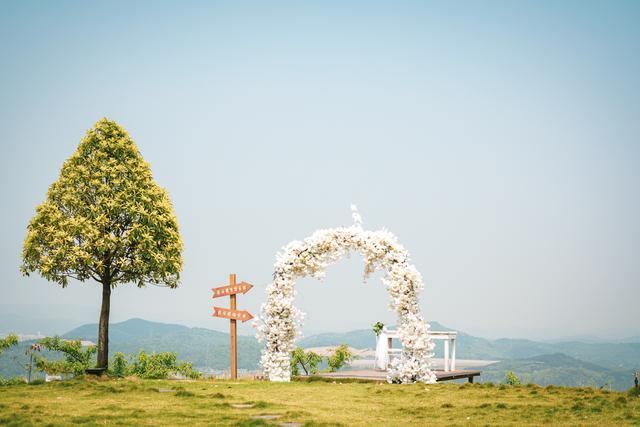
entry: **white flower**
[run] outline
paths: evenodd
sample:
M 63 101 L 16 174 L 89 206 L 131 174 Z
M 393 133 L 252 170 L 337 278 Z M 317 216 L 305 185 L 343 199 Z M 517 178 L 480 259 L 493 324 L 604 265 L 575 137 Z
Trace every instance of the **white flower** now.
M 354 226 L 316 231 L 303 241 L 294 241 L 285 246 L 277 255 L 274 267 L 274 280 L 267 288 L 267 301 L 263 304 L 259 318 L 254 322 L 258 339 L 265 342 L 261 360 L 264 371 L 271 381 L 290 381 L 289 353 L 294 349 L 294 342 L 302 325 L 305 314 L 293 306 L 295 279 L 309 275 L 320 279 L 324 277 L 325 268 L 353 251 L 361 252 L 365 260 L 365 276 L 379 269 L 387 271 L 383 281 L 390 295 L 390 308 L 398 314 L 398 336 L 403 345 L 402 355 L 394 360 L 388 372 L 388 381 L 407 383 L 418 381 L 432 383 L 437 380 L 431 368 L 431 363 L 433 344 L 429 336 L 429 327 L 421 315 L 417 296 L 423 288 L 421 275 L 409 261 L 409 254 L 396 240 L 395 236 L 386 230 L 366 231 L 362 229 L 362 220 L 355 205 L 351 205 Z

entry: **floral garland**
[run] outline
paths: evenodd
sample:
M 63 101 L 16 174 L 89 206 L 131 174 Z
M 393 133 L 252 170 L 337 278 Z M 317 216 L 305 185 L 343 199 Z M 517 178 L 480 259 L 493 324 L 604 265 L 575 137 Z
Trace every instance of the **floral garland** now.
M 422 276 L 409 261 L 409 254 L 397 241 L 396 237 L 386 230 L 368 231 L 362 229 L 362 221 L 356 207 L 352 205 L 353 226 L 322 230 L 317 231 L 303 241 L 292 241 L 277 255 L 273 281 L 267 288 L 267 301 L 262 305 L 261 314 L 254 324 L 257 330 L 257 338 L 267 343 L 262 352 L 261 364 L 270 381 L 290 381 L 290 353 L 294 348 L 294 342 L 304 318 L 304 313 L 293 306 L 295 279 L 310 276 L 320 279 L 324 278 L 327 265 L 336 262 L 352 251 L 358 251 L 365 258 L 365 280 L 370 274 L 379 269 L 387 271 L 383 281 L 390 295 L 390 308 L 398 314 L 398 334 L 403 347 L 401 355 L 393 359 L 387 375 L 388 382 L 407 383 L 417 382 L 433 383 L 437 380 L 431 368 L 432 351 L 434 347 L 429 335 L 429 326 L 422 317 L 418 302 L 418 294 L 423 288 Z

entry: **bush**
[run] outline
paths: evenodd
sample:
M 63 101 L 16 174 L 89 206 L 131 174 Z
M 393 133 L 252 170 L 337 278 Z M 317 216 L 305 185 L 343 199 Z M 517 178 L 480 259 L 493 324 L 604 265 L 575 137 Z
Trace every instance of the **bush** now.
M 327 358 L 329 372 L 335 372 L 354 359 L 355 359 L 355 355 L 351 352 L 346 344 L 342 344 L 336 348 L 335 353 Z
M 4 378 L 0 377 L 0 386 L 6 386 L 22 384 L 26 383 L 26 380 L 22 377 Z
M 640 388 L 638 387 L 633 387 L 628 390 L 628 395 L 631 397 L 640 397 Z
M 111 365 L 110 363 L 109 375 L 116 377 L 124 377 L 128 375 L 129 370 L 127 360 L 125 355 L 120 352 L 115 353 Z
M 197 379 L 202 377 L 201 373 L 193 370 L 193 367 L 191 362 L 183 362 L 178 364 L 177 368 L 177 372 L 183 375 L 188 378 L 193 379 Z
M 140 351 L 137 356 L 137 359 L 133 361 L 132 372 L 133 374 L 141 378 L 148 379 L 166 379 L 169 373 L 177 369 L 176 363 L 177 353 L 166 352 L 162 353 L 151 353 L 149 356 L 145 351 Z
M 521 382 L 517 375 L 514 372 L 510 371 L 506 373 L 505 379 L 505 383 L 513 386 L 522 384 L 521 383 Z
M 145 379 L 166 379 L 170 373 L 179 373 L 193 379 L 198 378 L 202 375 L 192 369 L 192 364 L 187 362 L 177 363 L 177 354 L 172 352 L 154 353 L 148 355 L 145 351 L 140 351 L 128 371 L 132 374 Z

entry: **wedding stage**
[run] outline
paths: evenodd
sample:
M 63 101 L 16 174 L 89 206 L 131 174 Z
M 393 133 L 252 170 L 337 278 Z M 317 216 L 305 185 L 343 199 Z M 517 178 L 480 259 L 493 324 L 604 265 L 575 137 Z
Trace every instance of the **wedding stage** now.
M 387 382 L 387 371 L 383 370 L 352 370 L 350 371 L 345 371 L 329 373 L 320 373 L 316 375 L 325 378 L 344 379 L 355 379 Z M 461 370 L 451 371 L 435 370 L 436 380 L 439 382 L 461 379 L 466 379 L 470 383 L 474 383 L 474 377 L 480 376 L 481 371 L 475 370 Z

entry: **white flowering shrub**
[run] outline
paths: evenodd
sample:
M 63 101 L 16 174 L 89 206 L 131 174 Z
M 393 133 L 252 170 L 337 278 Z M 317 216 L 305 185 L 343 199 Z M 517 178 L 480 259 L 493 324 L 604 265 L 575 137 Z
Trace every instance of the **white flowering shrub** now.
M 262 352 L 261 363 L 265 374 L 272 381 L 290 381 L 290 352 L 294 350 L 294 341 L 302 325 L 304 314 L 293 305 L 295 293 L 294 284 L 297 278 L 308 276 L 323 279 L 327 265 L 339 260 L 352 251 L 358 251 L 365 258 L 365 279 L 376 270 L 384 270 L 386 274 L 383 279 L 390 296 L 390 309 L 398 314 L 398 334 L 403 347 L 401 355 L 393 360 L 387 375 L 388 382 L 409 383 L 419 381 L 432 384 L 436 379 L 431 367 L 432 350 L 434 346 L 429 337 L 429 326 L 422 317 L 418 302 L 418 296 L 423 287 L 421 275 L 409 261 L 409 254 L 397 241 L 396 237 L 386 230 L 372 231 L 363 230 L 361 217 L 352 205 L 354 226 L 322 230 L 317 231 L 303 241 L 294 241 L 285 246 L 277 256 L 272 282 L 267 288 L 267 301 L 262 305 L 260 317 L 253 323 L 257 330 L 257 338 L 266 344 Z

